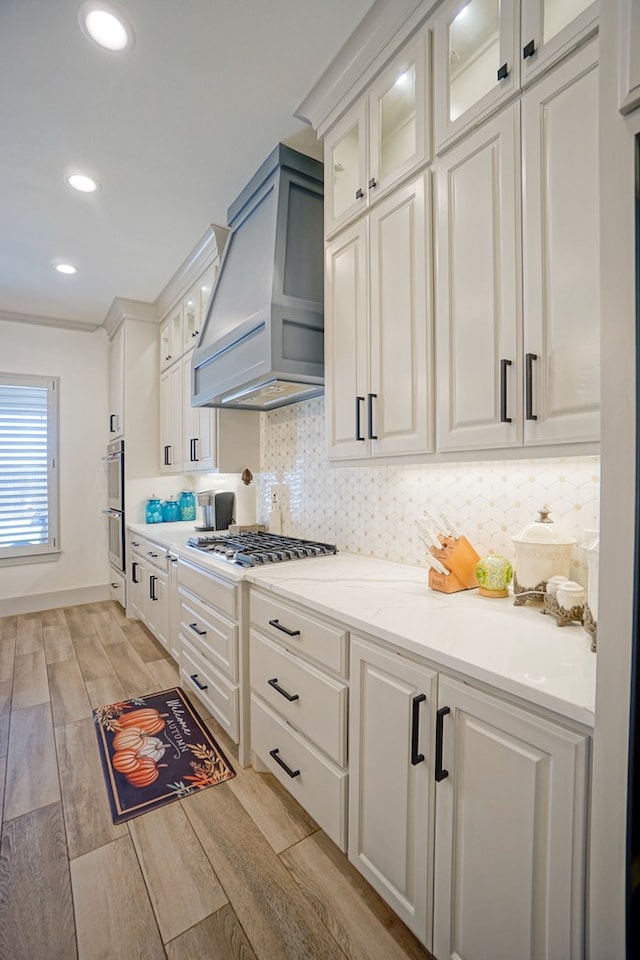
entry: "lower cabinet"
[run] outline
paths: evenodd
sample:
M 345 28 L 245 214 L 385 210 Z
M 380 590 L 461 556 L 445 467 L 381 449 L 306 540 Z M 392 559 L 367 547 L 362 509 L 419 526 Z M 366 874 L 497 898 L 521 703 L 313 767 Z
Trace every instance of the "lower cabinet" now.
M 431 746 L 436 703 L 436 674 L 428 669 L 352 636 L 350 657 L 351 695 L 349 730 L 350 759 L 349 834 L 348 852 L 350 860 L 423 943 L 431 943 L 432 911 L 434 760 Z
M 131 535 L 129 539 L 129 587 L 127 601 L 127 615 L 139 618 L 165 648 L 171 652 L 170 637 L 170 628 L 171 624 L 170 609 L 169 562 L 166 548 L 139 536 Z
M 351 636 L 349 859 L 438 960 L 488 960 L 521 957 L 573 960 L 583 957 L 588 738 L 455 680 L 443 677 L 403 657 Z

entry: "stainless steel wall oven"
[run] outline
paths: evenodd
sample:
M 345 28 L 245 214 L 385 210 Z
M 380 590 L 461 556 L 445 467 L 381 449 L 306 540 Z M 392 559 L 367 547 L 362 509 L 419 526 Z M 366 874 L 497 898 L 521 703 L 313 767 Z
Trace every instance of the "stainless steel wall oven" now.
M 108 477 L 108 506 L 103 512 L 108 518 L 109 559 L 113 567 L 120 571 L 125 571 L 125 534 L 124 511 L 124 440 L 118 440 L 109 444 L 107 455 L 104 459 L 107 465 Z

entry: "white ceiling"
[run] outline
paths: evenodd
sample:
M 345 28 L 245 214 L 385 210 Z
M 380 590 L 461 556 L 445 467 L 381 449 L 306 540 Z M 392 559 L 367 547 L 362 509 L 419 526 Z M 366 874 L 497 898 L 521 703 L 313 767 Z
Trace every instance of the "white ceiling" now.
M 152 303 L 211 223 L 226 225 L 226 209 L 279 140 L 320 156 L 312 131 L 292 115 L 370 7 L 374 0 L 114 0 L 110 7 L 122 13 L 133 27 L 136 43 L 130 53 L 108 53 L 89 42 L 80 30 L 77 14 L 83 0 L 0 0 L 0 317 L 30 316 L 55 318 L 70 324 L 101 324 L 115 296 Z M 78 194 L 65 184 L 64 176 L 75 169 L 94 175 L 103 186 L 96 195 Z M 62 259 L 78 266 L 78 275 L 64 278 L 52 268 L 52 261 Z

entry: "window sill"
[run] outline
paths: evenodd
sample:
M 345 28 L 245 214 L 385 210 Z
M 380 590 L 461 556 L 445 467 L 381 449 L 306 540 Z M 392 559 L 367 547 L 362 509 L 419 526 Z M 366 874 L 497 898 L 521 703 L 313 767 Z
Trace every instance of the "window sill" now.
M 54 549 L 42 553 L 26 555 L 4 556 L 0 555 L 0 567 L 28 564 L 47 562 L 53 562 L 58 560 L 62 552 L 60 549 Z

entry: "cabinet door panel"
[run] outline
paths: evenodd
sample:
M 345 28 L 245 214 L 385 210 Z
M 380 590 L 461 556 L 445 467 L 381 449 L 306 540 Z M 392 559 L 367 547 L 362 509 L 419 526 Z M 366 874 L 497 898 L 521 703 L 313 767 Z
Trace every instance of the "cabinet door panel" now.
M 430 815 L 433 790 L 430 717 L 435 698 L 435 674 L 425 668 L 383 651 L 363 641 L 352 639 L 351 652 L 350 757 L 351 779 L 349 803 L 349 859 L 424 944 L 429 943 L 431 933 L 428 882 L 432 867 L 432 819 Z M 415 764 L 411 763 L 414 699 L 425 694 L 426 700 L 418 704 L 417 748 L 424 758 Z
M 533 363 L 533 414 L 538 420 L 525 419 L 525 442 L 529 444 L 599 439 L 600 371 L 598 153 L 599 149 L 597 44 L 595 40 L 528 91 L 523 98 L 523 146 L 524 174 L 523 221 L 524 253 L 524 351 L 538 356 Z
M 521 41 L 522 68 L 522 85 L 524 86 L 564 56 L 571 49 L 597 29 L 598 17 L 598 3 L 591 0 L 528 0 L 522 4 Z
M 369 455 L 369 444 L 365 439 L 357 440 L 356 406 L 359 402 L 361 437 L 365 438 L 366 408 L 365 404 L 368 380 L 367 360 L 368 354 L 367 322 L 368 304 L 367 248 L 366 224 L 361 222 L 343 232 L 326 250 L 326 284 L 325 309 L 328 315 L 325 330 L 326 409 L 328 430 L 328 453 L 330 459 L 358 458 Z
M 370 383 L 372 422 L 368 423 L 369 433 L 377 436 L 372 445 L 373 456 L 426 452 L 431 449 L 431 361 L 432 339 L 431 317 L 427 292 L 430 280 L 429 253 L 427 248 L 429 192 L 425 176 L 397 191 L 370 213 L 371 335 L 370 339 L 371 363 Z
M 440 678 L 438 703 L 452 712 L 445 718 L 443 764 L 450 774 L 436 785 L 436 820 L 434 952 L 438 959 L 493 960 L 498 957 L 579 959 L 583 954 L 586 779 L 587 739 L 456 682 Z
M 438 163 L 438 216 L 437 353 L 438 431 L 437 445 L 439 450 L 456 450 L 515 445 L 522 441 L 517 387 L 519 367 L 520 300 L 518 286 L 520 182 L 519 117 L 517 105 L 506 110 L 449 153 Z M 511 361 L 507 368 L 505 404 L 501 404 L 501 360 Z M 502 405 L 512 422 L 500 422 Z
M 339 123 L 325 138 L 325 217 L 326 231 L 330 232 L 363 210 L 367 201 L 367 125 L 366 100 L 362 99 Z
M 183 359 L 183 371 L 182 375 L 183 391 L 182 407 L 183 411 L 182 449 L 183 459 L 183 467 L 186 472 L 208 470 L 216 469 L 216 437 L 217 411 L 211 408 L 203 407 L 192 407 L 191 402 L 191 366 L 192 354 L 190 353 Z

